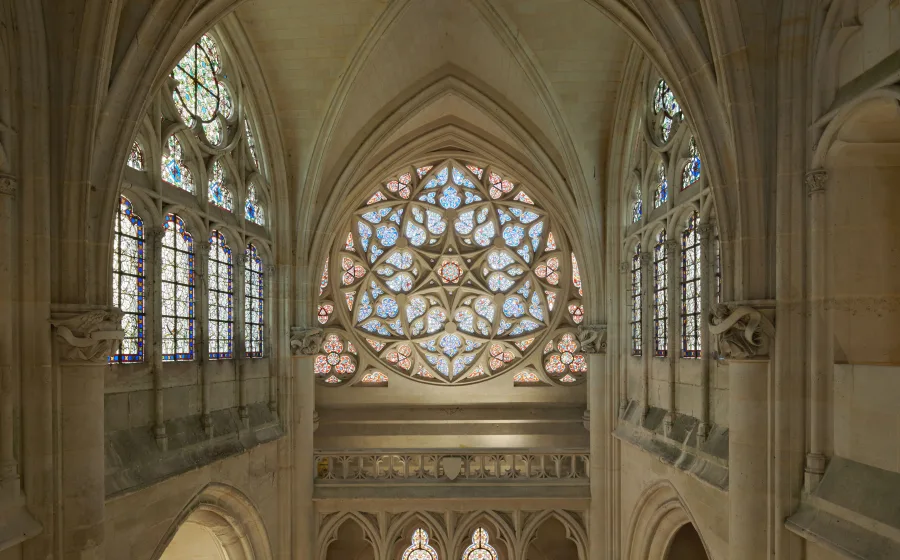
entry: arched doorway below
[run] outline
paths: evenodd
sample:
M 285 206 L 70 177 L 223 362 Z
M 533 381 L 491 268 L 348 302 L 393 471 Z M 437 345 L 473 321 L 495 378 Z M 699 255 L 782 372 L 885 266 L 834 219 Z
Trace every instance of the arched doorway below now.
M 666 560 L 709 560 L 708 556 L 700 536 L 694 527 L 692 523 L 687 523 L 679 529 L 672 540 L 669 550 L 666 556 Z
M 181 526 L 159 560 L 231 560 L 225 548 L 211 529 L 197 522 L 188 521 Z

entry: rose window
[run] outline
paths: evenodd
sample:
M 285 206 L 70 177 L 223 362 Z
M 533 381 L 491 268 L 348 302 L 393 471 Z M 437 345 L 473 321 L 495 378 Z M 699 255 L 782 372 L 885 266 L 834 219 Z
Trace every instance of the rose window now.
M 544 369 L 551 378 L 561 383 L 570 384 L 579 381 L 587 371 L 587 363 L 585 355 L 579 352 L 580 346 L 576 337 L 573 333 L 565 333 L 556 341 L 551 340 L 544 348 Z
M 357 370 L 357 351 L 351 342 L 345 342 L 337 335 L 332 333 L 326 336 L 321 348 L 323 353 L 316 356 L 314 364 L 314 372 L 318 378 L 328 384 L 339 384 L 352 377 Z
M 576 262 L 564 232 L 529 189 L 498 168 L 480 163 L 451 160 L 406 169 L 378 184 L 366 193 L 341 233 L 322 273 L 318 319 L 326 328 L 326 340 L 356 340 L 361 369 L 372 368 L 429 383 L 475 383 L 510 371 L 521 372 L 526 365 L 549 374 L 545 381 L 567 384 L 581 379 L 582 375 L 565 380 L 542 367 L 545 358 L 538 350 L 561 329 L 571 329 L 582 321 L 581 281 Z M 355 381 L 352 374 L 342 376 L 331 370 L 320 380 L 335 385 Z M 325 350 L 323 368 L 338 356 L 349 354 Z M 333 373 L 337 381 L 328 381 Z

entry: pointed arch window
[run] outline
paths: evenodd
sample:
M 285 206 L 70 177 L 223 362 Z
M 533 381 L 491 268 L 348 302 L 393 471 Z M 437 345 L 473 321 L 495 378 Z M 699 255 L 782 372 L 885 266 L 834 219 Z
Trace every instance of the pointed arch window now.
M 181 144 L 175 135 L 171 135 L 167 142 L 167 153 L 162 160 L 162 179 L 167 182 L 190 193 L 195 193 L 194 179 L 191 172 L 184 161 L 184 152 Z
M 218 80 L 221 68 L 218 48 L 214 40 L 209 34 L 205 34 L 185 54 L 173 70 L 171 75 L 179 82 L 172 95 L 182 120 L 191 128 L 194 124 L 196 119 L 205 125 L 212 124 L 222 107 L 231 105 L 230 99 L 223 99 L 228 95 Z M 207 130 L 207 137 L 214 136 L 216 127 L 213 126 L 211 131 Z
M 640 222 L 642 218 L 642 199 L 641 194 L 640 187 L 636 185 L 634 189 L 633 194 L 631 213 L 632 223 L 635 224 Z
M 654 192 L 654 208 L 658 208 L 666 202 L 668 198 L 668 186 L 666 174 L 666 168 L 664 163 L 660 162 L 657 169 L 657 183 Z
M 144 151 L 140 144 L 136 141 L 134 141 L 131 148 L 128 158 L 126 162 L 129 167 L 140 171 L 144 170 Z
M 245 356 L 254 358 L 263 356 L 264 350 L 264 277 L 263 262 L 259 255 L 257 247 L 252 243 L 247 245 L 245 253 L 245 296 L 244 300 L 245 310 Z
M 642 264 L 641 245 L 639 242 L 635 247 L 631 261 L 631 285 L 630 306 L 631 316 L 630 320 L 631 330 L 631 345 L 632 355 L 641 357 L 643 348 L 642 344 L 643 338 L 642 320 L 643 316 L 642 277 Z
M 259 160 L 256 146 L 256 142 L 254 137 L 248 120 L 245 119 L 244 121 L 247 146 L 254 168 L 259 169 Z
M 480 527 L 473 532 L 471 543 L 465 550 L 462 556 L 462 560 L 498 560 L 498 555 L 495 549 L 489 543 L 489 535 L 487 529 Z
M 653 296 L 654 352 L 657 357 L 667 357 L 668 341 L 668 328 L 667 269 L 666 234 L 664 229 L 658 233 L 654 249 L 653 262 Z
M 123 363 L 144 361 L 145 294 L 144 289 L 145 273 L 144 266 L 145 246 L 143 221 L 133 211 L 131 200 L 121 195 L 119 209 L 114 226 L 112 277 L 113 306 L 117 307 L 123 312 L 122 325 L 125 336 L 117 352 L 110 357 L 110 361 Z
M 245 204 L 245 217 L 247 220 L 262 226 L 265 226 L 265 217 L 264 210 L 259 200 L 259 198 L 255 184 L 252 181 L 247 188 L 247 198 Z
M 683 114 L 680 105 L 671 89 L 664 80 L 659 80 L 653 96 L 653 114 L 658 116 L 657 120 L 658 132 L 663 142 L 668 142 L 672 135 L 676 126 L 683 118 Z
M 210 359 L 229 359 L 233 357 L 233 254 L 223 234 L 214 230 L 211 235 L 209 241 L 210 245 L 208 259 L 208 346 Z
M 689 144 L 689 160 L 685 165 L 682 172 L 682 191 L 699 181 L 701 174 L 701 160 L 699 151 L 696 145 L 695 137 L 691 137 Z
M 438 556 L 437 552 L 429 543 L 429 535 L 425 529 L 420 528 L 415 530 L 411 539 L 412 543 L 403 553 L 401 560 L 438 560 Z M 383 382 L 387 381 L 386 375 Z
M 682 355 L 687 358 L 699 358 L 701 351 L 700 345 L 701 297 L 701 245 L 698 231 L 699 221 L 699 214 L 695 210 L 687 220 L 686 226 L 681 235 L 682 254 L 681 273 L 682 326 Z
M 164 223 L 165 231 L 162 240 L 162 260 L 161 281 L 162 303 L 162 352 L 164 361 L 185 361 L 194 359 L 195 321 L 195 260 L 192 236 L 187 232 L 183 220 L 175 214 L 168 214 Z
M 208 191 L 208 201 L 215 205 L 229 211 L 233 211 L 234 207 L 233 196 L 231 192 L 226 186 L 226 172 L 220 160 L 214 162 L 211 170 Z

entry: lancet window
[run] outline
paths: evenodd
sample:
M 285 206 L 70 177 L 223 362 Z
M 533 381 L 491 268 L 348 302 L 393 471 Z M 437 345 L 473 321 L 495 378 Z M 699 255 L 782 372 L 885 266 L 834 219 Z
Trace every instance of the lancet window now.
M 403 553 L 401 560 L 439 560 L 437 551 L 429 544 L 429 535 L 425 529 L 419 528 L 414 531 L 411 539 L 412 543 Z
M 663 229 L 657 235 L 653 255 L 653 298 L 654 350 L 657 357 L 667 356 L 668 344 L 668 262 L 666 244 L 666 233 Z
M 640 243 L 635 245 L 631 260 L 630 276 L 631 286 L 630 317 L 631 337 L 631 349 L 632 355 L 639 356 L 643 353 L 643 342 L 642 338 L 643 328 L 642 323 L 643 315 L 642 256 Z
M 264 293 L 264 267 L 256 246 L 252 243 L 247 246 L 245 253 L 244 303 L 245 355 L 252 358 L 263 356 L 265 303 Z
M 223 234 L 217 231 L 213 231 L 209 241 L 208 268 L 208 350 L 210 359 L 225 359 L 233 357 L 234 297 L 234 279 L 233 254 Z
M 162 352 L 164 361 L 192 360 L 194 356 L 195 324 L 195 258 L 193 237 L 186 230 L 184 222 L 178 215 L 169 214 L 164 223 L 165 230 L 162 240 L 162 268 L 161 272 L 162 314 Z
M 542 384 L 572 384 L 584 381 L 587 364 L 566 362 L 561 369 L 551 358 L 578 360 L 580 355 L 574 330 L 584 319 L 583 286 L 576 257 L 569 246 L 565 232 L 533 195 L 533 190 L 490 162 L 449 160 L 415 162 L 370 187 L 339 235 L 322 271 L 317 317 L 328 332 L 356 345 L 362 372 L 374 369 L 428 383 L 472 384 L 504 373 L 540 372 Z M 353 371 L 324 368 L 329 356 L 323 353 L 318 382 L 330 385 L 358 382 Z M 553 342 L 555 350 L 544 355 L 540 349 Z
M 131 200 L 120 196 L 119 211 L 114 224 L 112 280 L 113 305 L 123 312 L 122 328 L 126 334 L 117 352 L 109 358 L 114 362 L 140 362 L 144 360 L 145 298 L 145 270 L 144 266 L 145 252 L 144 223 L 133 211 Z
M 489 533 L 485 528 L 479 527 L 473 533 L 470 545 L 465 550 L 462 556 L 462 560 L 498 560 L 499 557 L 497 551 L 489 543 Z
M 695 210 L 688 219 L 685 228 L 681 234 L 681 277 L 682 357 L 695 358 L 700 357 L 701 285 L 702 275 L 700 255 L 699 214 Z

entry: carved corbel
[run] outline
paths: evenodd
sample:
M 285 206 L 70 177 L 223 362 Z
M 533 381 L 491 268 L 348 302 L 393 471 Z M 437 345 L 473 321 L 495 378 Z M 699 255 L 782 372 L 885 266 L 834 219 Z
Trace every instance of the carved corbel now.
M 714 306 L 710 314 L 710 333 L 713 339 L 713 347 L 716 355 L 726 359 L 744 359 L 769 356 L 770 346 L 775 334 L 774 325 L 761 311 L 752 307 L 738 304 L 719 304 Z
M 95 310 L 59 318 L 51 319 L 50 323 L 54 327 L 61 346 L 63 356 L 66 361 L 76 362 L 105 363 L 117 350 L 125 335 L 121 327 L 121 322 L 124 314 L 117 308 L 111 309 Z
M 807 173 L 805 177 L 805 184 L 808 196 L 812 196 L 816 194 L 824 194 L 828 177 L 828 172 L 822 169 L 818 169 Z
M 593 325 L 591 326 L 581 326 L 578 331 L 577 335 L 582 352 L 589 354 L 602 354 L 606 353 L 607 347 L 607 329 L 606 325 Z
M 14 198 L 16 194 L 17 188 L 17 182 L 16 178 L 10 175 L 0 174 L 0 195 L 4 195 L 9 196 Z
M 291 334 L 290 345 L 293 356 L 311 356 L 317 354 L 320 350 L 324 337 L 324 333 L 322 329 L 318 328 L 291 328 Z
M 631 268 L 631 262 L 629 261 L 624 261 L 619 264 L 619 270 L 620 274 L 626 274 L 630 272 Z

